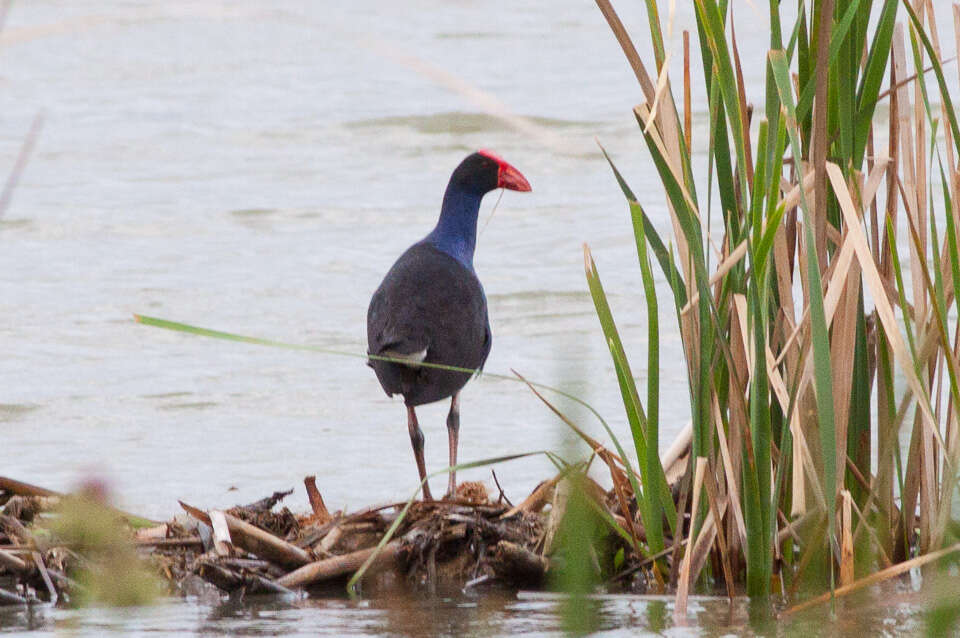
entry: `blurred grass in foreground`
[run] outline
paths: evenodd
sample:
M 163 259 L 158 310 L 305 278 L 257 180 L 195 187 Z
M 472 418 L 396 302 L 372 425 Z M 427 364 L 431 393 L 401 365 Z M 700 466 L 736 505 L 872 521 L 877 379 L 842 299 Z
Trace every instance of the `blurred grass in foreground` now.
M 150 604 L 166 593 L 164 586 L 154 572 L 139 557 L 130 536 L 128 527 L 115 510 L 110 507 L 107 487 L 102 483 L 90 480 L 74 495 L 65 497 L 51 526 L 51 531 L 57 539 L 70 547 L 79 556 L 84 557 L 75 576 L 80 585 L 71 602 L 77 606 L 99 605 L 118 606 L 134 606 Z

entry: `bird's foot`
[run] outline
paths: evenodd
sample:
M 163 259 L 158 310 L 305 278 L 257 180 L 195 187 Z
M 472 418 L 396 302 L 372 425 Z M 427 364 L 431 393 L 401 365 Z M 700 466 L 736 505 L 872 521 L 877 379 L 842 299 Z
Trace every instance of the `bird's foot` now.
M 434 500 L 429 485 L 425 483 L 422 490 L 422 498 L 423 502 L 433 502 Z

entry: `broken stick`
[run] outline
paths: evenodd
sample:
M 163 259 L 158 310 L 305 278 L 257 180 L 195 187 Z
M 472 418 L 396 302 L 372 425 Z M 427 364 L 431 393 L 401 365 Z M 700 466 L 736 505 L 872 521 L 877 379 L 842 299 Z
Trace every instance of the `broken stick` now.
M 324 524 L 330 521 L 332 518 L 316 485 L 316 477 L 312 475 L 304 478 L 304 482 L 310 504 L 312 509 L 319 524 Z
M 300 587 L 353 573 L 363 565 L 378 548 L 373 547 L 314 562 L 304 566 L 278 579 L 277 584 L 289 588 Z M 369 569 L 375 569 L 386 565 L 394 560 L 400 544 L 397 540 L 386 543 Z

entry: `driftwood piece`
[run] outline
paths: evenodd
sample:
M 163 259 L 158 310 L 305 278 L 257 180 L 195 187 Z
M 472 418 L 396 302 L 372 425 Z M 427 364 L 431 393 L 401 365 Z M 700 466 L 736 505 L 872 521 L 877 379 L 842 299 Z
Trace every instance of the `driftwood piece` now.
M 46 567 L 47 574 L 56 584 L 59 588 L 68 588 L 74 591 L 81 591 L 85 588 L 81 584 L 65 575 L 62 571 L 57 570 L 50 567 Z
M 452 523 L 458 523 L 465 530 L 467 526 L 475 530 L 485 537 L 509 541 L 519 545 L 528 540 L 523 530 L 503 522 L 499 522 L 474 515 L 470 515 L 455 513 L 451 513 L 444 516 L 445 520 Z M 456 526 L 449 529 L 455 530 Z
M 148 528 L 139 529 L 135 531 L 135 540 L 140 541 L 165 539 L 169 537 L 170 533 L 170 525 L 166 523 L 161 524 L 161 525 Z
M 275 578 L 286 574 L 287 570 L 279 567 L 268 561 L 260 559 L 252 559 L 230 557 L 217 560 L 218 564 L 234 569 L 250 571 L 259 571 L 265 573 Z
M 539 512 L 551 501 L 555 487 L 559 481 L 564 477 L 562 472 L 551 479 L 541 482 L 528 497 L 519 504 L 511 508 L 500 517 L 503 518 L 508 518 L 515 515 L 520 512 Z
M 236 509 L 246 510 L 252 512 L 265 512 L 269 511 L 278 503 L 294 492 L 292 488 L 287 491 L 279 491 L 275 492 L 270 496 L 240 507 Z
M 0 490 L 6 491 L 14 495 L 29 496 L 60 496 L 60 493 L 37 486 L 27 483 L 15 480 L 8 477 L 0 476 Z
M 201 559 L 198 563 L 197 572 L 201 578 L 219 589 L 228 593 L 243 589 L 247 594 L 292 594 L 293 592 L 272 580 L 259 574 L 248 572 L 241 567 L 241 571 L 207 559 Z
M 281 585 L 275 581 L 267 578 L 258 574 L 248 574 L 244 576 L 247 581 L 249 589 L 249 593 L 269 593 L 283 595 L 294 595 L 293 591 Z
M 200 539 L 202 548 L 204 553 L 213 551 L 213 532 L 211 526 L 198 519 L 197 529 L 196 529 Z
M 502 540 L 497 543 L 494 551 L 492 565 L 497 577 L 508 584 L 523 587 L 535 587 L 541 585 L 549 567 L 549 560 L 515 543 Z
M 210 523 L 213 530 L 213 540 L 214 550 L 217 555 L 224 557 L 233 555 L 233 543 L 224 512 L 217 510 L 211 510 L 208 514 L 210 518 Z
M 0 589 L 0 605 L 18 605 L 27 604 L 27 599 L 15 593 L 2 589 Z
M 511 508 L 504 504 L 490 504 L 478 505 L 472 504 L 471 507 L 475 512 L 484 516 L 501 516 Z
M 373 505 L 366 507 L 346 515 L 343 517 L 345 522 L 351 522 L 370 517 L 377 514 L 383 510 L 390 509 L 400 510 L 408 504 L 404 501 L 396 502 Z M 423 505 L 430 505 L 428 503 Z
M 261 558 L 274 562 L 287 567 L 299 567 L 312 562 L 312 557 L 308 552 L 265 531 L 228 514 L 224 513 L 230 536 L 234 545 Z M 201 510 L 180 502 L 185 511 L 202 522 L 211 525 L 210 516 Z
M 152 547 L 160 549 L 169 549 L 190 548 L 203 549 L 203 544 L 202 539 L 198 537 L 188 537 L 184 538 L 143 539 L 134 540 L 137 547 Z
M 0 514 L 0 530 L 10 538 L 19 544 L 33 546 L 36 544 L 34 537 L 19 520 L 11 516 Z
M 66 495 L 58 492 L 3 476 L 0 476 L 0 491 L 5 491 L 14 495 L 42 497 L 62 497 Z M 111 510 L 130 522 L 139 525 L 146 524 L 159 525 L 160 523 L 125 511 L 110 507 Z
M 198 562 L 196 573 L 205 581 L 212 584 L 222 591 L 231 592 L 240 588 L 243 584 L 243 580 L 240 574 L 231 569 L 226 568 L 206 559 L 202 559 Z
M 337 525 L 330 529 L 329 531 L 319 544 L 319 551 L 323 553 L 329 553 L 339 540 L 343 534 L 343 528 L 341 525 Z
M 332 517 L 324 503 L 322 496 L 316 485 L 316 476 L 312 475 L 304 478 L 304 482 L 310 504 L 315 516 L 317 523 L 322 525 L 330 521 Z
M 310 526 L 306 528 L 303 536 L 294 543 L 301 548 L 311 548 L 324 539 L 333 529 L 341 524 L 344 519 L 340 513 L 337 514 L 327 523 L 317 526 Z
M 377 548 L 372 547 L 347 554 L 313 562 L 298 569 L 277 580 L 278 584 L 290 588 L 300 587 L 352 573 L 358 569 L 373 555 Z M 401 543 L 395 540 L 388 543 L 384 546 L 373 563 L 369 567 L 368 573 L 393 562 Z
M 32 555 L 33 561 L 39 572 L 50 597 L 50 602 L 56 604 L 59 599 L 59 595 L 46 568 L 43 558 L 39 552 L 33 552 Z
M 235 507 L 225 510 L 225 513 L 238 519 L 249 523 L 278 537 L 286 539 L 299 533 L 301 523 L 297 518 L 288 508 L 284 507 L 278 511 L 267 510 L 263 511 L 250 510 L 239 507 Z
M 10 571 L 20 573 L 24 573 L 28 571 L 29 567 L 27 563 L 6 550 L 0 550 L 0 566 Z
M 57 496 L 30 496 L 16 495 L 11 497 L 3 507 L 3 514 L 11 516 L 25 523 L 31 523 L 37 514 L 54 508 L 61 502 L 61 498 Z

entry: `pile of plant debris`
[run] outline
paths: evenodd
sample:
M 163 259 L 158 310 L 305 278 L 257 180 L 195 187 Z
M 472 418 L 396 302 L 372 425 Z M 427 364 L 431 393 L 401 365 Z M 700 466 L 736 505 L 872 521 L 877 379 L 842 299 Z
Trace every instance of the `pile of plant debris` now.
M 125 550 L 118 549 L 114 536 L 119 533 L 127 547 L 136 549 L 128 570 L 150 565 L 165 579 L 171 592 L 192 596 L 266 594 L 288 594 L 303 589 L 315 594 L 343 594 L 351 577 L 367 596 L 398 589 L 437 592 L 485 587 L 540 588 L 547 585 L 551 572 L 562 568 L 561 525 L 570 491 L 562 474 L 542 484 L 515 507 L 501 494 L 493 500 L 482 483 L 462 483 L 453 499 L 428 502 L 389 503 L 349 513 L 328 511 L 312 477 L 304 480 L 312 511 L 298 516 L 279 503 L 294 490 L 278 492 L 259 501 L 225 510 L 205 510 L 180 502 L 183 513 L 164 523 L 146 520 L 112 508 L 96 488 L 68 496 L 1 476 L 0 486 L 0 604 L 23 604 L 35 601 L 68 603 L 84 595 L 98 573 L 107 581 L 130 580 L 103 566 Z M 593 484 L 596 505 L 610 514 L 616 509 L 616 497 Z

